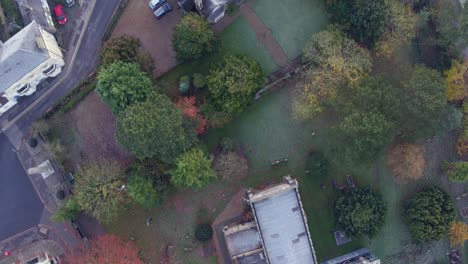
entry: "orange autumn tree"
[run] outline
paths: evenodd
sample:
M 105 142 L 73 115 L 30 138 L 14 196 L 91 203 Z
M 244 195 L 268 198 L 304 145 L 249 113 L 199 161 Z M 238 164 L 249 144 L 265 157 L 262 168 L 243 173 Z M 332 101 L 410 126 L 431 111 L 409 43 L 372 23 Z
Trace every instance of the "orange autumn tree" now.
M 138 249 L 132 241 L 125 241 L 114 235 L 110 234 L 105 234 L 90 242 L 90 248 L 83 247 L 79 250 L 75 251 L 71 254 L 66 256 L 66 263 L 75 264 L 126 264 L 130 263 L 135 264 L 144 264 L 139 257 Z
M 176 106 L 181 110 L 182 114 L 194 121 L 196 124 L 196 131 L 198 135 L 203 134 L 206 130 L 208 123 L 206 119 L 202 116 L 201 115 L 199 110 L 195 105 L 196 101 L 196 97 L 190 96 L 192 97 L 184 97 L 180 99 L 178 101 Z
M 450 227 L 450 243 L 452 247 L 459 245 L 463 246 L 464 242 L 468 239 L 468 225 L 462 222 L 458 221 L 459 222 L 454 222 Z

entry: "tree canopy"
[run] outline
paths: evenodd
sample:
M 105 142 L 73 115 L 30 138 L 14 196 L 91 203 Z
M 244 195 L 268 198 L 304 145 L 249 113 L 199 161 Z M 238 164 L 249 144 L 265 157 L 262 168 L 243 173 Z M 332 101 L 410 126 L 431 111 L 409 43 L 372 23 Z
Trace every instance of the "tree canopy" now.
M 131 36 L 124 35 L 120 37 L 111 39 L 106 42 L 101 50 L 100 54 L 101 62 L 103 66 L 108 66 L 118 61 L 130 63 L 137 63 L 138 53 L 138 49 L 140 46 L 140 42 L 138 38 Z
M 81 208 L 89 214 L 104 223 L 108 223 L 114 221 L 121 212 L 123 212 L 127 200 L 125 194 L 119 190 L 123 184 L 124 172 L 118 163 L 114 161 L 100 160 L 102 161 L 92 161 L 88 163 L 77 172 L 75 183 L 75 189 L 76 193 L 74 198 Z
M 373 191 L 369 188 L 360 188 L 358 189 L 354 189 L 348 192 L 345 192 L 340 195 L 335 204 L 335 213 L 338 226 L 344 230 L 348 236 L 354 237 L 362 234 L 371 237 L 375 235 L 380 230 L 383 225 L 386 211 L 386 206 L 380 194 Z
M 313 65 L 303 74 L 303 80 L 296 89 L 292 100 L 293 114 L 295 118 L 304 120 L 312 118 L 324 109 L 323 103 L 336 97 L 338 87 L 343 86 L 354 86 L 368 76 L 372 66 L 370 55 L 368 51 L 361 47 L 355 42 L 335 27 L 330 27 L 327 30 L 314 34 L 306 45 L 303 51 L 304 61 Z
M 459 161 L 457 162 L 446 162 L 443 164 L 443 168 L 446 172 L 447 170 L 449 180 L 453 182 L 458 182 L 462 183 L 468 181 L 468 162 L 463 161 Z
M 350 25 L 349 30 L 350 35 L 357 41 L 369 47 L 373 47 L 383 34 L 384 33 L 388 18 L 388 8 L 386 0 L 357 0 L 352 12 L 350 15 L 349 20 Z
M 154 186 L 153 181 L 150 177 L 137 174 L 134 174 L 128 179 L 127 184 L 127 192 L 131 199 L 135 202 L 140 205 L 144 208 L 149 209 L 157 205 L 159 199 L 157 190 Z
M 400 91 L 402 115 L 402 119 L 400 123 L 403 137 L 419 138 L 433 135 L 438 124 L 446 109 L 445 83 L 440 73 L 435 70 L 417 64 L 413 69 L 408 79 L 404 81 Z
M 197 59 L 205 55 L 216 51 L 218 42 L 216 35 L 204 17 L 194 12 L 190 12 L 182 18 L 176 26 L 172 41 L 173 48 L 176 52 L 178 59 L 183 60 Z
M 176 161 L 176 168 L 171 171 L 171 181 L 176 187 L 181 188 L 200 188 L 204 186 L 217 177 L 214 171 L 211 167 L 211 160 L 207 158 L 201 149 L 197 148 L 193 148 L 179 156 Z
M 261 67 L 255 59 L 241 55 L 228 55 L 223 58 L 221 65 L 220 63 L 215 69 L 210 71 L 207 77 L 207 83 L 210 94 L 211 103 L 218 110 L 230 114 L 238 114 L 248 106 L 253 99 L 253 97 L 256 92 L 265 82 L 265 77 Z
M 455 208 L 450 196 L 446 194 L 443 190 L 435 186 L 425 188 L 408 201 L 405 211 L 405 215 L 406 221 L 413 239 L 419 242 L 425 242 L 440 239 L 448 233 L 449 229 L 450 223 L 455 220 L 456 214 Z
M 83 246 L 78 250 L 71 251 L 71 255 L 65 255 L 66 263 L 75 264 L 126 264 L 130 263 L 135 264 L 143 264 L 139 256 L 139 251 L 134 242 L 132 241 L 125 241 L 113 234 L 105 234 L 95 239 L 90 240 L 89 248 Z
M 135 103 L 144 101 L 148 95 L 153 89 L 153 85 L 151 79 L 142 71 L 138 65 L 133 63 L 116 62 L 102 69 L 101 69 L 98 76 L 97 91 L 101 97 L 110 107 L 114 113 L 119 113 L 124 110 L 127 106 Z
M 467 226 L 464 222 L 458 221 L 457 222 L 453 222 L 450 227 L 450 234 L 449 232 L 450 242 L 451 246 L 454 247 L 458 245 L 463 246 L 465 241 L 468 240 L 468 224 Z
M 468 71 L 468 62 L 462 63 L 456 60 L 454 60 L 450 69 L 445 71 L 444 75 L 447 89 L 446 92 L 446 96 L 448 101 L 460 101 L 464 99 L 465 95 L 465 76 Z
M 181 113 L 168 97 L 164 95 L 153 93 L 149 97 L 145 102 L 135 104 L 128 107 L 118 118 L 116 134 L 117 141 L 126 149 L 138 158 L 148 158 L 155 157 L 164 162 L 169 163 L 173 163 L 177 157 L 191 147 L 197 140 L 195 131 L 191 128 L 186 128 Z

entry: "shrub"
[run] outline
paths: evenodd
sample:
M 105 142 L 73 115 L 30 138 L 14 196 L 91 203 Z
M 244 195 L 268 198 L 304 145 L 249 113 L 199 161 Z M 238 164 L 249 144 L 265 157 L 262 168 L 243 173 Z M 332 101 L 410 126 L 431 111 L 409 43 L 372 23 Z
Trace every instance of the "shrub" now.
M 179 91 L 183 94 L 184 94 L 188 92 L 190 87 L 190 80 L 189 76 L 185 76 L 187 75 L 183 76 L 182 76 L 179 81 Z
M 447 87 L 446 91 L 447 101 L 460 101 L 464 99 L 465 95 L 465 76 L 468 69 L 468 63 L 463 64 L 458 61 L 452 61 L 452 66 L 449 70 L 445 71 L 444 75 L 446 83 L 446 87 Z
M 213 235 L 213 230 L 210 224 L 198 224 L 195 231 L 195 235 L 196 239 L 202 242 L 205 242 L 211 240 Z
M 67 200 L 61 208 L 59 208 L 52 218 L 55 221 L 60 222 L 64 222 L 74 220 L 82 209 L 77 201 L 77 200 L 72 197 L 71 198 Z
M 223 137 L 225 138 L 222 138 L 219 145 L 220 145 L 222 152 L 226 153 L 232 151 L 234 151 L 236 146 L 236 143 L 234 139 L 227 137 Z
M 465 241 L 468 240 L 468 226 L 463 222 L 459 221 L 451 224 L 449 238 L 450 236 L 450 243 L 452 247 L 454 247 L 458 245 L 463 246 Z
M 399 183 L 403 183 L 409 180 L 414 180 L 420 178 L 423 174 L 425 165 L 424 152 L 424 146 L 422 145 L 409 144 L 405 143 L 405 144 L 396 145 L 391 149 L 389 154 L 387 163 L 392 170 L 394 175 L 394 180 Z
M 468 162 L 461 161 L 459 162 L 444 162 L 443 167 L 444 170 L 448 172 L 448 177 L 450 181 L 454 182 L 458 182 L 462 183 L 468 180 Z
M 144 208 L 149 209 L 157 205 L 158 201 L 158 195 L 157 191 L 154 186 L 152 179 L 146 176 L 142 176 L 137 174 L 136 175 L 132 175 L 129 179 L 127 183 L 127 192 L 130 197 L 135 202 L 140 205 Z
M 247 160 L 242 156 L 236 152 L 230 151 L 228 152 L 224 152 L 218 155 L 213 163 L 213 167 L 216 172 L 218 176 L 225 180 L 239 180 L 244 177 L 248 176 L 248 164 Z
M 309 161 L 309 165 L 308 169 L 313 177 L 318 177 L 316 178 L 324 179 L 327 177 L 328 173 L 328 169 L 329 163 L 325 156 L 322 153 L 318 152 L 313 152 L 310 154 Z
M 226 12 L 229 16 L 233 16 L 238 12 L 239 8 L 236 3 L 232 2 L 231 2 L 229 3 L 228 3 Z
M 199 73 L 195 73 L 193 76 L 193 83 L 194 87 L 198 89 L 202 88 L 206 86 L 206 79 L 203 75 Z
M 65 194 L 64 190 L 60 190 L 56 192 L 56 198 L 59 200 L 63 200 L 65 198 Z
M 449 195 L 448 195 L 441 189 L 435 186 L 431 186 L 425 188 L 408 201 L 404 214 L 409 230 L 414 240 L 418 242 L 426 242 L 440 239 L 448 233 L 449 229 L 450 223 L 454 221 L 456 216 L 456 212 L 455 207 Z
M 36 138 L 32 137 L 28 140 L 28 144 L 31 148 L 35 148 L 38 144 L 38 142 Z
M 176 163 L 176 168 L 171 171 L 171 181 L 176 187 L 181 188 L 200 188 L 208 184 L 212 180 L 216 178 L 216 174 L 211 167 L 211 160 L 205 156 L 205 153 L 199 148 L 194 148 L 178 156 Z

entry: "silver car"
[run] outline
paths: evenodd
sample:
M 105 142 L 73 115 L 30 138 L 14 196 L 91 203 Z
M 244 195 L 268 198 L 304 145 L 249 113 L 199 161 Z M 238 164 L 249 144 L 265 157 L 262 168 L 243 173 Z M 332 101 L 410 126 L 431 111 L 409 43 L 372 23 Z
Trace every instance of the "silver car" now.
M 151 0 L 149 3 L 149 7 L 154 11 L 160 7 L 161 5 L 165 3 L 165 0 Z

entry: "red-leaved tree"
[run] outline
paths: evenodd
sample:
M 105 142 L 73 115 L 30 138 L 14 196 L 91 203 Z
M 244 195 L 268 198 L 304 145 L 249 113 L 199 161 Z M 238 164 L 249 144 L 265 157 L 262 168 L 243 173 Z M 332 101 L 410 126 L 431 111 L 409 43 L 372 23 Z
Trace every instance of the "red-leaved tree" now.
M 138 255 L 138 249 L 132 241 L 125 241 L 115 235 L 109 234 L 105 234 L 95 239 L 90 241 L 90 245 L 89 249 L 84 247 L 66 256 L 65 263 L 76 264 L 143 264 Z
M 183 114 L 191 119 L 195 122 L 196 122 L 196 130 L 197 134 L 203 134 L 206 130 L 208 123 L 206 119 L 202 116 L 201 117 L 199 109 L 195 106 L 196 100 L 196 98 L 192 96 L 193 97 L 182 97 L 177 103 L 177 107 L 181 110 Z

